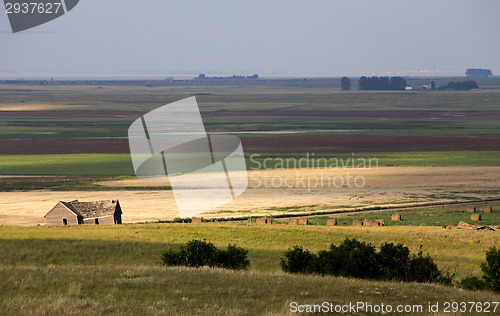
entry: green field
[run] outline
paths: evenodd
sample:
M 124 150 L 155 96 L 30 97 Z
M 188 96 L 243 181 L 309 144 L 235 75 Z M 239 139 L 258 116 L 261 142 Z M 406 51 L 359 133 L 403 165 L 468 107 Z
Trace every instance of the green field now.
M 340 303 L 367 301 L 372 303 L 399 304 L 404 301 L 414 304 L 451 300 L 499 301 L 500 295 L 491 293 L 462 291 L 452 287 L 357 280 L 332 277 L 289 275 L 280 272 L 279 261 L 285 250 L 295 245 L 301 245 L 312 251 L 324 250 L 331 243 L 339 243 L 345 238 L 356 238 L 378 246 L 385 241 L 405 243 L 414 253 L 422 246 L 424 252 L 435 258 L 440 268 L 456 271 L 458 279 L 471 275 L 479 275 L 479 263 L 484 261 L 484 251 L 500 242 L 499 237 L 494 232 L 418 227 L 399 227 L 365 228 L 316 226 L 301 227 L 280 225 L 272 226 L 248 226 L 244 223 L 205 223 L 201 224 L 140 224 L 116 226 L 89 226 L 52 228 L 42 227 L 0 227 L 0 314 L 11 315 L 29 312 L 59 314 L 109 314 L 130 313 L 153 314 L 174 312 L 182 315 L 203 314 L 253 315 L 257 314 L 276 315 L 286 314 L 291 301 L 318 303 L 325 301 Z M 193 238 L 205 239 L 220 247 L 230 242 L 249 249 L 250 268 L 249 272 L 235 272 L 213 269 L 164 268 L 160 263 L 161 252 L 171 247 L 175 248 Z
M 473 223 L 470 219 L 471 213 L 467 213 L 466 210 L 469 205 L 448 205 L 444 206 L 438 206 L 434 207 L 430 206 L 421 208 L 405 209 L 394 209 L 383 211 L 377 211 L 365 213 L 338 215 L 334 217 L 337 221 L 337 225 L 342 226 L 351 226 L 354 219 L 357 220 L 371 219 L 369 220 L 383 219 L 387 226 L 431 226 L 456 225 L 461 221 L 469 223 Z M 500 212 L 485 213 L 479 209 L 488 206 L 492 206 L 494 210 L 500 209 L 500 203 L 496 202 L 491 202 L 487 203 L 479 203 L 473 204 L 477 209 L 482 218 L 478 225 L 490 225 L 497 226 L 500 222 Z M 315 216 L 310 218 L 310 225 L 326 225 L 326 220 L 332 216 Z M 402 221 L 391 221 L 391 214 L 399 213 L 402 217 Z M 287 221 L 282 221 L 282 223 L 287 223 Z
M 165 187 L 138 188 L 116 187 L 106 187 L 94 184 L 100 181 L 125 179 L 135 177 L 130 156 L 129 154 L 66 154 L 64 155 L 0 155 L 0 175 L 5 175 L 0 180 L 0 191 L 25 191 L 46 189 L 51 190 L 117 190 L 136 189 L 145 190 L 149 189 L 164 190 Z M 338 154 L 316 154 L 302 161 L 302 166 L 327 167 L 336 161 L 342 169 L 341 161 L 345 164 L 353 158 L 357 159 L 364 158 L 368 162 L 372 158 L 372 167 L 397 166 L 420 166 L 424 167 L 433 166 L 500 166 L 500 151 L 485 151 L 481 152 L 467 151 L 454 151 L 452 152 L 410 152 Z M 295 167 L 291 164 L 283 164 L 283 160 L 290 159 L 300 160 L 308 157 L 304 155 L 292 154 L 246 154 L 247 169 L 252 170 L 271 168 Z M 15 176 L 33 176 L 28 178 Z M 350 164 L 345 168 L 352 168 Z
M 357 153 L 312 154 L 308 157 L 300 154 L 246 154 L 247 168 L 251 170 L 256 170 L 276 167 L 286 159 L 310 159 L 302 161 L 302 166 L 327 167 L 337 161 L 338 167 L 343 167 L 340 161 L 344 161 L 345 167 L 350 169 L 351 158 L 359 159 L 364 158 L 367 162 L 372 159 L 373 168 L 377 162 L 379 166 L 469 166 L 500 166 L 500 151 L 484 151 L 480 152 L 468 151 L 461 151 L 443 152 L 436 151 L 432 152 L 395 152 L 373 153 Z M 0 175 L 47 175 L 70 176 L 134 176 L 130 154 L 65 154 L 63 155 L 0 155 Z M 293 167 L 292 163 L 284 166 Z
M 369 135 L 392 136 L 447 136 L 500 135 L 498 117 L 478 117 L 427 119 L 387 119 L 318 117 L 256 116 L 226 116 L 222 117 L 208 117 L 203 119 L 207 132 L 232 132 L 242 137 L 248 136 L 243 131 L 301 131 L 297 135 Z M 128 128 L 135 118 L 78 118 L 64 117 L 60 118 L 42 117 L 0 117 L 0 139 L 81 139 L 105 137 L 110 138 L 123 138 L 127 137 Z

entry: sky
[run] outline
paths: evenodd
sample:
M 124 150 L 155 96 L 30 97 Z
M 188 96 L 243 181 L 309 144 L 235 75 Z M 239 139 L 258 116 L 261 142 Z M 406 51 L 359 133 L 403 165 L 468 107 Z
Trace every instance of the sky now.
M 185 74 L 259 74 L 265 76 L 354 75 L 387 74 L 391 73 L 432 75 L 463 74 L 467 68 L 487 68 L 500 75 L 500 0 L 426 0 L 416 1 L 394 0 L 315 0 L 311 1 L 279 0 L 179 0 L 175 1 L 165 0 L 82 0 L 75 8 L 60 18 L 29 30 L 12 34 L 6 13 L 0 11 L 0 77 L 86 75 L 111 76 L 175 76 Z

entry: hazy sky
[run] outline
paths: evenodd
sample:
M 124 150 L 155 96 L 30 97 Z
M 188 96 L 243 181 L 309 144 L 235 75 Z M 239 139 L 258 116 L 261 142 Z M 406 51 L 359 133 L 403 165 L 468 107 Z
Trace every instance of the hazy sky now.
M 492 69 L 494 73 L 500 74 L 500 0 L 425 0 L 417 1 L 395 0 L 338 1 L 328 0 L 299 1 L 257 0 L 250 1 L 230 0 L 179 0 L 175 1 L 161 0 L 134 1 L 128 0 L 82 0 L 74 9 L 62 17 L 30 30 L 12 34 L 6 13 L 0 11 L 0 76 L 13 72 L 25 74 L 106 74 L 121 75 L 198 73 L 217 74 L 280 74 L 292 73 L 305 74 L 364 74 L 421 70 L 457 71 L 463 74 L 468 67 L 483 67 Z

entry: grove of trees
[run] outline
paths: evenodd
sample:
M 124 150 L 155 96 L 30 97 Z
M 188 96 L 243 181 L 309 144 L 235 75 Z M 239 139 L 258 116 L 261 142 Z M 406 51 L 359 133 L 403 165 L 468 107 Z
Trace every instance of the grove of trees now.
M 439 89 L 440 90 L 452 89 L 453 90 L 466 90 L 475 89 L 479 88 L 478 84 L 473 80 L 468 80 L 466 81 L 448 82 L 448 84 L 444 86 L 440 86 Z
M 493 75 L 490 69 L 478 69 L 470 68 L 466 70 L 466 76 L 470 78 L 485 78 L 489 77 Z
M 344 77 L 341 78 L 341 90 L 350 90 L 351 88 L 351 82 L 349 78 L 344 76 Z
M 359 80 L 359 89 L 364 90 L 405 90 L 406 86 L 406 80 L 402 77 L 375 77 L 377 76 L 368 77 L 362 76 Z

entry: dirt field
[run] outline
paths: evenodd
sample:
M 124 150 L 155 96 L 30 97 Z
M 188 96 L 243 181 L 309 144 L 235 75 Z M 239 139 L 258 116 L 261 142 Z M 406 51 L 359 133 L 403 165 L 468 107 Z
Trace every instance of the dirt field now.
M 253 171 L 249 172 L 249 187 L 244 194 L 232 202 L 207 214 L 203 217 L 222 217 L 307 211 L 313 208 L 317 210 L 336 210 L 377 205 L 413 205 L 417 203 L 437 202 L 467 201 L 472 198 L 485 199 L 500 198 L 500 167 L 478 167 L 381 167 L 377 169 L 309 169 L 287 170 Z M 134 191 L 49 192 L 45 191 L 27 192 L 0 192 L 0 225 L 29 225 L 44 224 L 43 217 L 59 200 L 72 200 L 77 199 L 84 201 L 111 199 L 119 199 L 122 205 L 124 222 L 151 221 L 162 219 L 172 219 L 178 216 L 173 196 L 171 191 Z M 151 182 L 142 181 L 134 179 L 101 183 L 102 185 L 119 186 L 151 186 Z
M 241 111 L 216 111 L 203 113 L 204 117 L 242 116 L 273 116 L 296 117 L 327 117 L 350 118 L 376 118 L 399 119 L 437 119 L 463 117 L 477 117 L 500 116 L 500 112 L 473 112 L 451 111 L 445 111 L 431 110 L 427 111 L 411 110 L 392 110 L 388 111 L 380 110 L 366 110 L 360 111 L 338 110 L 329 111 L 325 110 L 318 111 L 310 110 L 245 110 Z
M 300 135 L 288 135 L 286 136 L 246 137 L 241 139 L 245 152 L 250 153 L 333 153 L 368 152 L 396 152 L 419 151 L 461 151 L 500 150 L 500 136 L 383 136 L 361 135 L 345 135 L 341 136 L 321 135 L 308 136 Z M 102 153 L 129 153 L 128 139 L 42 139 L 38 140 L 26 139 L 8 140 L 0 140 L 0 155 L 51 154 Z

